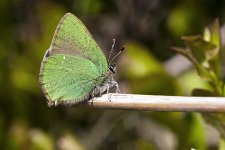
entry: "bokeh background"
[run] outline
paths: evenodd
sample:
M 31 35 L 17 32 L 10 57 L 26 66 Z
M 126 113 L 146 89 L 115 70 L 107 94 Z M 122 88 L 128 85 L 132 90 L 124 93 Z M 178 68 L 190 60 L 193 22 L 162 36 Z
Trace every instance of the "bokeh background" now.
M 40 65 L 45 51 L 49 48 L 57 23 L 66 12 L 71 12 L 82 20 L 107 56 L 112 45 L 112 39 L 116 38 L 115 54 L 124 44 L 127 48 L 116 61 L 117 67 L 117 73 L 116 78 L 123 93 L 130 93 L 164 95 L 190 95 L 193 88 L 200 87 L 208 88 L 206 84 L 200 80 L 188 61 L 171 50 L 171 46 L 183 46 L 180 36 L 185 35 L 201 34 L 205 26 L 210 25 L 215 18 L 219 18 L 223 29 L 225 17 L 225 1 L 219 0 L 120 0 L 67 0 L 63 1 L 57 0 L 0 0 L 0 83 L 1 87 L 0 94 L 0 149 L 21 150 L 27 149 L 42 150 L 51 150 L 55 149 L 64 150 L 109 150 L 122 149 L 137 150 L 160 150 L 191 149 L 218 149 L 219 135 L 213 128 L 205 124 L 200 115 L 196 113 L 180 113 L 128 111 L 93 109 L 85 107 L 61 107 L 49 108 L 39 86 L 38 77 Z

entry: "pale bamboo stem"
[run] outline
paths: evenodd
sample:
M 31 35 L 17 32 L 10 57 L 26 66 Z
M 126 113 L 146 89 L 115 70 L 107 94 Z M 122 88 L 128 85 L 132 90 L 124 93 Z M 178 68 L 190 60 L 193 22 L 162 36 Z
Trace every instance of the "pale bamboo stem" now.
M 86 103 L 89 106 L 98 108 L 113 109 L 137 110 L 154 111 L 162 111 L 183 112 L 225 112 L 225 98 L 221 97 L 199 97 L 177 96 L 171 96 L 151 95 L 147 95 L 127 94 L 123 94 L 111 93 L 109 94 L 105 94 L 100 97 L 98 97 L 94 98 Z

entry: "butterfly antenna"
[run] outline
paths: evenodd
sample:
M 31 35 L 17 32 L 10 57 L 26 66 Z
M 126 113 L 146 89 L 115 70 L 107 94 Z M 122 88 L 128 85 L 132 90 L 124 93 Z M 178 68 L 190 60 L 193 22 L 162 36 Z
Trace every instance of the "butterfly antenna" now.
M 125 48 L 125 46 L 123 46 L 119 52 L 108 62 L 109 66 L 113 60 L 118 56 L 122 53 L 120 52 L 123 52 Z
M 110 61 L 111 62 L 110 60 L 112 53 L 113 50 L 115 45 L 115 39 L 113 39 L 113 42 L 110 52 L 108 59 L 108 66 Z

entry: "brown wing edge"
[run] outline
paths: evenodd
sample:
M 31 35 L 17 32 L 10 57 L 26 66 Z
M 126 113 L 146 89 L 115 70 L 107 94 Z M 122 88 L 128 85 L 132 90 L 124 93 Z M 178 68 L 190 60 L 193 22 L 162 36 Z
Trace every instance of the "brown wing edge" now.
M 57 35 L 58 31 L 60 28 L 60 27 L 67 16 L 71 15 L 75 16 L 74 15 L 70 13 L 66 13 L 61 19 L 58 24 L 55 30 L 51 44 L 49 50 L 48 48 L 49 52 L 49 56 L 52 55 L 52 50 L 51 52 L 52 48 L 51 49 L 52 45 L 52 44 L 55 40 L 55 35 Z

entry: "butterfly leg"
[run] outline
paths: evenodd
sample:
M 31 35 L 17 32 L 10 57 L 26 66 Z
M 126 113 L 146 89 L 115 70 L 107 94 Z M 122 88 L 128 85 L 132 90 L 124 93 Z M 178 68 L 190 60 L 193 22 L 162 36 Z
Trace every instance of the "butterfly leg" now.
M 93 99 L 95 96 L 96 91 L 97 89 L 96 90 L 97 86 L 95 85 L 94 84 L 93 90 L 91 94 L 91 104 L 93 104 Z
M 96 87 L 97 89 L 96 85 L 94 85 L 93 90 L 91 96 L 91 98 L 94 98 L 96 91 Z
M 116 83 L 116 93 L 121 93 L 121 91 L 120 91 L 118 83 Z
M 110 84 L 105 85 L 107 86 L 107 90 L 106 91 L 108 95 L 110 87 L 109 85 Z
M 114 80 L 113 79 L 112 84 L 116 89 L 116 93 L 120 93 L 120 91 L 118 83 Z
M 109 93 L 108 99 L 110 103 L 111 101 L 111 94 L 109 94 L 110 85 L 108 83 L 107 85 L 107 90 L 106 91 L 108 95 Z

